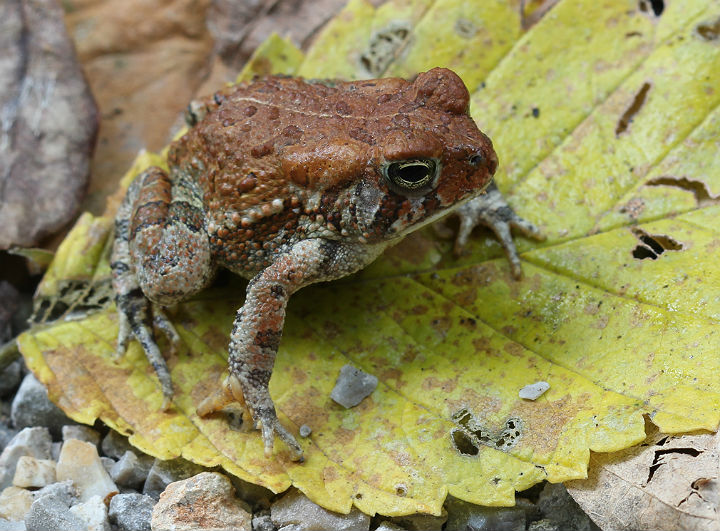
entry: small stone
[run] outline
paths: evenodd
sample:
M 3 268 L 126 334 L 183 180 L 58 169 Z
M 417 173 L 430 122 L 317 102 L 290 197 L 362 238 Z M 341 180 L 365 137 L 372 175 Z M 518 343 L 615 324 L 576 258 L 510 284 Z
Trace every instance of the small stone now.
M 26 488 L 30 487 L 35 488 L 40 488 L 56 482 L 56 461 L 45 459 L 37 459 L 31 456 L 21 456 L 18 460 L 15 473 L 13 479 L 13 485 L 17 487 Z
M 84 521 L 70 512 L 69 506 L 62 497 L 46 494 L 35 499 L 30 508 L 25 518 L 25 524 L 28 531 L 86 531 L 87 527 Z
M 276 528 L 271 519 L 270 512 L 269 510 L 263 510 L 255 513 L 252 518 L 252 531 L 276 531 Z
M 18 428 L 41 426 L 47 427 L 55 438 L 60 438 L 62 425 L 73 423 L 62 411 L 49 400 L 46 389 L 32 374 L 27 374 L 23 380 L 13 400 L 11 408 L 11 417 L 14 425 Z
M 54 483 L 35 492 L 35 499 L 38 499 L 43 496 L 49 496 L 61 500 L 63 504 L 69 507 L 78 502 L 77 492 L 71 480 L 65 480 Z
M 330 396 L 336 402 L 346 408 L 354 407 L 375 390 L 379 381 L 376 376 L 366 373 L 348 364 L 342 367 L 338 378 Z
M 102 456 L 101 455 L 100 459 L 103 465 L 103 466 L 108 473 L 112 477 L 111 471 L 114 466 L 116 462 L 114 459 L 108 457 Z
M 9 443 L 17 434 L 18 430 L 13 429 L 0 421 L 0 451 L 1 453 Z
M 152 511 L 156 501 L 151 497 L 137 493 L 129 493 L 127 494 L 119 494 L 113 497 L 110 502 L 109 515 L 110 519 L 113 524 L 117 525 L 120 531 L 151 531 L 151 519 Z
M 111 531 L 107 507 L 100 496 L 95 495 L 85 502 L 74 505 L 70 509 L 70 513 L 76 516 L 86 524 L 88 531 Z
M 204 471 L 202 467 L 181 458 L 165 461 L 157 459 L 154 462 L 149 472 L 143 488 L 143 493 L 157 499 L 169 484 L 178 481 L 183 480 L 198 474 Z
M 61 481 L 67 479 L 72 480 L 77 489 L 80 500 L 84 502 L 97 495 L 106 500 L 108 496 L 118 492 L 117 487 L 103 466 L 101 462 L 95 445 L 75 439 L 68 439 L 63 445 L 57 465 L 57 479 Z
M 127 438 L 121 435 L 117 432 L 111 429 L 106 436 L 102 439 L 101 447 L 103 454 L 116 460 L 120 459 L 126 451 L 132 451 L 133 447 L 129 443 Z
M 152 466 L 153 462 L 152 458 L 139 459 L 137 455 L 131 451 L 126 451 L 124 455 L 114 464 L 110 471 L 110 476 L 118 486 L 135 489 L 138 489 L 142 487 Z
M 26 527 L 24 521 L 8 521 L 0 519 L 0 531 L 26 531 Z
M 299 431 L 300 436 L 305 438 L 309 436 L 310 435 L 312 430 L 311 429 L 308 425 L 304 424 L 300 426 Z
M 579 506 L 567 491 L 566 487 L 562 484 L 546 483 L 537 501 L 537 506 L 545 519 L 557 525 L 558 528 L 564 531 L 592 531 L 599 530 L 598 527 Z
M 23 521 L 33 501 L 33 493 L 25 489 L 12 486 L 5 489 L 0 494 L 0 518 L 4 518 L 13 521 Z
M 475 531 L 525 531 L 526 515 L 523 506 L 507 507 L 488 507 L 471 504 L 449 496 L 445 503 L 445 507 L 448 513 L 446 529 L 471 529 Z
M 53 442 L 51 446 L 51 456 L 52 460 L 57 461 L 59 458 L 62 447 L 63 442 Z
M 521 389 L 518 394 L 520 398 L 525 399 L 531 400 L 535 400 L 547 391 L 550 387 L 549 383 L 543 381 L 539 381 L 532 384 L 527 385 Z
M 527 531 L 561 531 L 561 528 L 557 524 L 553 522 L 548 519 L 543 519 L 530 523 Z
M 49 459 L 51 456 L 51 438 L 48 429 L 43 427 L 37 427 L 33 428 L 25 428 L 16 435 L 8 444 L 0 455 L 0 490 L 12 485 L 17 463 L 21 456 L 30 456 L 40 459 Z
M 375 530 L 376 531 L 409 531 L 404 528 L 398 525 L 385 521 L 380 524 Z M 442 528 L 437 528 L 438 530 Z
M 79 440 L 93 444 L 97 446 L 100 441 L 100 436 L 97 431 L 87 426 L 79 425 L 66 425 L 62 427 L 62 440 L 66 441 L 70 439 L 74 439 Z
M 15 360 L 3 370 L 0 373 L 0 397 L 4 397 L 9 395 L 16 390 L 20 383 L 23 371 L 23 366 L 21 360 Z
M 170 484 L 162 494 L 152 513 L 151 527 L 155 530 L 170 529 L 177 531 L 212 528 L 251 531 L 251 516 L 249 507 L 235 496 L 234 488 L 228 478 L 218 473 L 204 472 L 190 478 Z
M 369 531 L 370 517 L 353 507 L 350 513 L 346 515 L 332 512 L 325 509 L 314 503 L 297 490 L 291 490 L 271 506 L 271 517 L 274 524 L 282 529 L 287 526 L 294 530 L 301 531 Z
M 391 522 L 408 531 L 435 531 L 443 528 L 444 525 L 448 518 L 447 512 L 443 509 L 440 516 L 436 516 L 425 514 L 415 514 L 399 517 L 392 518 Z

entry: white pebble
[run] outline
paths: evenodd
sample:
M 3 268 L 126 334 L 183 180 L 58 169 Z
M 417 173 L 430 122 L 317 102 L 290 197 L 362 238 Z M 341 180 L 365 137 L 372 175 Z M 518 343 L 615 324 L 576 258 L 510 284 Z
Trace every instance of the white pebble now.
M 550 387 L 549 383 L 543 381 L 539 381 L 532 384 L 526 386 L 522 388 L 519 392 L 519 397 L 523 399 L 534 400 L 538 398 L 547 391 Z
M 56 462 L 52 460 L 42 459 L 37 459 L 31 456 L 21 456 L 18 460 L 13 480 L 13 485 L 22 488 L 40 488 L 56 482 Z
M 118 489 L 101 462 L 95 445 L 75 439 L 68 439 L 63 445 L 57 465 L 57 481 L 71 479 L 78 491 L 81 503 L 86 501 L 98 494 L 104 501 L 111 493 L 117 493 Z

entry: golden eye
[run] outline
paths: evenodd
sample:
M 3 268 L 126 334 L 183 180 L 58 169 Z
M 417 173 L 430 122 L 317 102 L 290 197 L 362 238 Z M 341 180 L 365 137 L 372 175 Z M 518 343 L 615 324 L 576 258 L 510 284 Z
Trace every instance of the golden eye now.
M 436 161 L 432 159 L 413 159 L 409 160 L 392 162 L 384 166 L 383 172 L 390 183 L 402 191 L 417 191 L 422 188 L 426 187 L 433 182 L 437 174 L 438 165 Z

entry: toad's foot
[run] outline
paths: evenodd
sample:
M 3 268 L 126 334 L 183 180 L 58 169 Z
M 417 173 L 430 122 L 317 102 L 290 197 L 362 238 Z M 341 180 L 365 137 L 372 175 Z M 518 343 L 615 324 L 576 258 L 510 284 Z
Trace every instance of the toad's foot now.
M 261 426 L 265 457 L 271 457 L 273 449 L 274 435 L 277 434 L 288 446 L 292 454 L 292 461 L 303 461 L 303 451 L 295 438 L 279 421 L 273 407 L 259 407 L 254 410 L 252 416 L 256 423 Z M 204 417 L 218 411 L 230 405 L 239 405 L 244 411 L 249 412 L 242 389 L 241 385 L 237 377 L 229 375 L 224 380 L 219 390 L 214 393 L 201 402 L 197 409 L 198 416 Z
M 512 276 L 516 279 L 522 278 L 522 270 L 520 260 L 511 233 L 511 228 L 518 229 L 523 235 L 538 240 L 543 240 L 544 236 L 534 224 L 518 216 L 507 203 L 493 181 L 486 189 L 486 193 L 459 207 L 455 213 L 460 217 L 460 227 L 456 239 L 454 250 L 456 254 L 460 254 L 474 228 L 480 224 L 488 226 L 495 234 L 503 248 L 510 265 Z
M 171 344 L 172 351 L 176 352 L 179 347 L 181 340 L 179 335 L 159 305 L 152 304 L 152 310 L 149 309 L 150 303 L 140 294 L 135 293 L 118 298 L 119 312 L 119 329 L 115 357 L 121 357 L 125 354 L 129 341 L 134 337 L 139 341 L 160 382 L 163 396 L 162 410 L 168 410 L 172 402 L 173 388 L 170 373 L 166 362 L 156 342 L 153 328 L 148 313 L 152 313 L 154 325 L 165 333 Z M 133 313 L 127 313 L 127 307 L 132 307 Z

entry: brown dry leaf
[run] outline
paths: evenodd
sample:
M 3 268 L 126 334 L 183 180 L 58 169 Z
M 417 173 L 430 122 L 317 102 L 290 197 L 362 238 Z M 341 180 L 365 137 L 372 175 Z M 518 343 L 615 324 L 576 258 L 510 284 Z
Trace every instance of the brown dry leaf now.
M 141 149 L 158 150 L 172 137 L 171 126 L 177 122 L 183 110 L 207 75 L 213 42 L 205 24 L 205 15 L 210 0 L 172 0 L 160 3 L 140 0 L 68 0 L 63 3 L 66 10 L 66 21 L 93 92 L 102 111 L 102 119 L 96 152 L 91 165 L 92 178 L 83 209 L 96 213 L 104 211 L 106 198 L 116 191 L 120 179 Z
M 644 444 L 612 454 L 592 454 L 590 462 L 589 478 L 585 480 L 571 481 L 566 484 L 571 495 L 604 531 L 675 530 L 679 529 L 705 531 L 720 529 L 718 506 L 720 498 L 720 483 L 718 475 L 720 440 L 719 434 L 702 433 L 678 437 L 661 434 L 649 421 L 645 426 L 649 434 Z
M 87 184 L 89 161 L 97 129 L 97 108 L 76 59 L 72 44 L 63 25 L 62 11 L 54 0 L 8 0 L 0 3 L 0 132 L 0 250 L 14 246 L 32 246 L 70 221 L 77 211 Z

